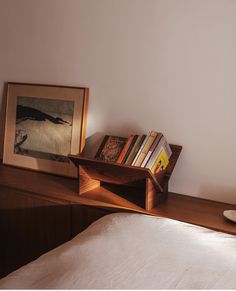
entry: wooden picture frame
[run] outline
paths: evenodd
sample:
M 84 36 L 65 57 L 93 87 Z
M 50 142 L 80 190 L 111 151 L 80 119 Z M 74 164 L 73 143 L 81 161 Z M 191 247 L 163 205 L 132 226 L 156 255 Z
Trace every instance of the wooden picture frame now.
M 88 88 L 38 84 L 13 83 L 9 82 L 7 85 L 7 92 L 5 126 L 3 152 L 3 163 L 8 165 L 70 177 L 77 177 L 77 169 L 68 158 L 68 154 L 77 154 L 81 152 L 85 143 L 85 137 L 88 97 Z

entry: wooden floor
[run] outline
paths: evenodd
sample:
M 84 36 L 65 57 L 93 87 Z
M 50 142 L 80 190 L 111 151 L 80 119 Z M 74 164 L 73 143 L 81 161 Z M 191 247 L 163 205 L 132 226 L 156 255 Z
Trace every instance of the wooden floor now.
M 225 219 L 222 214 L 225 209 L 236 209 L 236 205 L 233 205 L 217 202 L 171 193 L 169 193 L 169 197 L 167 201 L 161 204 L 149 212 L 145 211 L 142 207 L 136 205 L 135 201 L 126 202 L 127 200 L 117 195 L 110 195 L 109 190 L 105 189 L 101 195 L 95 191 L 91 191 L 85 195 L 78 196 L 77 192 L 78 186 L 77 180 L 49 175 L 46 174 L 19 169 L 13 167 L 0 165 L 0 191 L 5 187 L 9 187 L 24 191 L 30 192 L 37 196 L 37 195 L 47 197 L 51 199 L 60 199 L 72 203 L 86 205 L 97 206 L 107 208 L 113 208 L 125 210 L 131 210 L 136 212 L 161 216 L 186 222 L 210 228 L 215 230 L 233 234 L 236 235 L 236 225 Z

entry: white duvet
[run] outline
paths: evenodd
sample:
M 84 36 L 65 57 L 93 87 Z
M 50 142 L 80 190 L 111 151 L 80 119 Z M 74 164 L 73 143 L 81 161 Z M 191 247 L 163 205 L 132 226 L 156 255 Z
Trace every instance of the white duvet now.
M 16 289 L 20 288 L 27 289 L 159 289 L 236 289 L 236 237 L 180 222 L 168 219 L 148 216 L 139 214 L 118 213 L 106 216 L 95 222 L 86 230 L 72 240 L 42 256 L 38 259 L 12 273 L 0 281 L 0 289 Z

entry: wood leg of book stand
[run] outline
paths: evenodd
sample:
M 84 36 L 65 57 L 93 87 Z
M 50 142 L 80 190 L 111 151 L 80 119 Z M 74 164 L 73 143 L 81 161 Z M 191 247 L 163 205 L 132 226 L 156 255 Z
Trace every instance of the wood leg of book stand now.
M 100 181 L 92 179 L 83 168 L 82 166 L 79 166 L 79 194 L 82 194 L 89 191 L 94 189 L 100 186 Z
M 168 195 L 168 183 L 166 183 L 164 190 L 164 192 L 161 192 L 157 190 L 157 189 L 150 178 L 147 178 L 146 181 L 146 194 L 145 209 L 148 211 L 155 207 L 161 202 L 167 199 Z
M 168 181 L 167 181 L 164 186 L 163 188 L 164 190 L 164 194 L 162 202 L 163 201 L 168 199 L 168 187 L 169 189 L 168 185 Z

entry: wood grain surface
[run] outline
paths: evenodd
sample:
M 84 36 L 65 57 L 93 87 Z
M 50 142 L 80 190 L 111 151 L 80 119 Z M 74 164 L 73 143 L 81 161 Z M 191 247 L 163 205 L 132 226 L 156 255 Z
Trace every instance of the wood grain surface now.
M 210 228 L 216 230 L 233 234 L 236 234 L 236 224 L 230 222 L 223 217 L 223 211 L 229 209 L 236 209 L 236 205 L 227 204 L 173 193 L 168 193 L 168 189 L 164 189 L 168 195 L 168 199 L 149 211 L 145 211 L 143 207 L 145 203 L 142 192 L 138 192 L 134 186 L 133 191 L 128 193 L 129 197 L 117 195 L 122 192 L 121 186 L 117 185 L 116 193 L 112 194 L 107 185 L 102 185 L 103 191 L 100 192 L 95 189 L 79 196 L 78 195 L 78 184 L 77 180 L 39 173 L 6 166 L 0 165 L 0 185 L 9 187 L 21 192 L 31 192 L 35 197 L 42 198 L 46 198 L 53 202 L 57 199 L 63 202 L 69 202 L 75 204 L 99 207 L 106 209 L 112 209 L 117 211 L 124 210 L 135 211 L 135 212 L 148 214 L 166 217 Z M 2 193 L 4 187 L 0 187 L 0 193 Z M 129 198 L 128 203 L 126 198 Z

